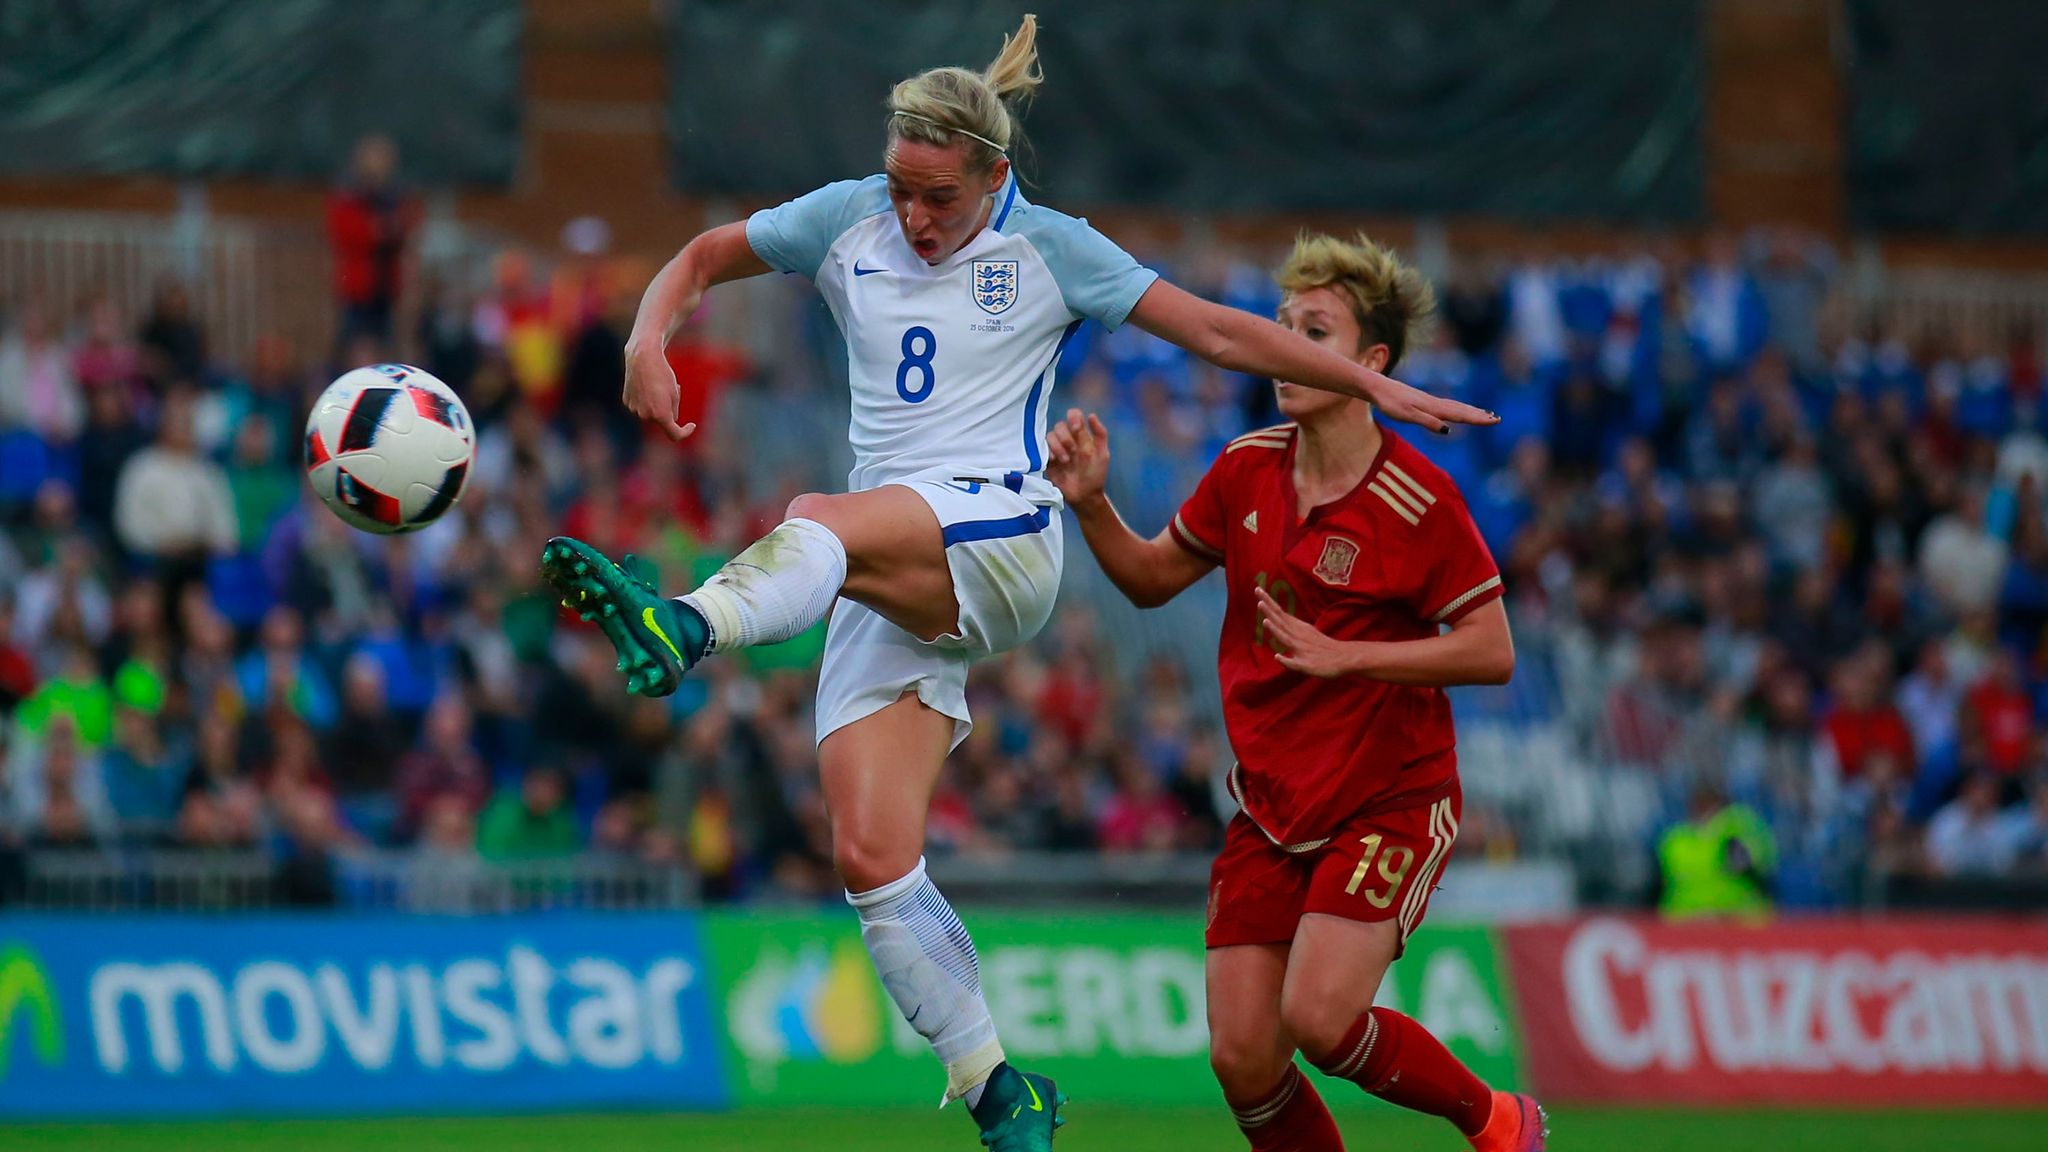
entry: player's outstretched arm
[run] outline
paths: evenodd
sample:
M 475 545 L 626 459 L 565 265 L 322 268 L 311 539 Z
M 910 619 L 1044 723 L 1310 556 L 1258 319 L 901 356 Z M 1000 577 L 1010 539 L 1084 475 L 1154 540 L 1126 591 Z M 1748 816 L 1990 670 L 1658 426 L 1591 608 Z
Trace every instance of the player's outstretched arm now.
M 1073 409 L 1049 430 L 1046 476 L 1062 492 L 1081 527 L 1084 538 L 1106 574 L 1134 605 L 1146 609 L 1166 603 L 1213 568 L 1213 563 L 1189 552 L 1164 532 L 1150 541 L 1138 535 L 1123 522 L 1105 493 L 1109 455 L 1107 430 L 1096 416 Z
M 1503 602 L 1492 600 L 1460 618 L 1440 635 L 1410 641 L 1339 641 L 1287 612 L 1264 588 L 1255 589 L 1260 622 L 1275 647 L 1278 661 L 1291 670 L 1321 678 L 1355 676 L 1397 684 L 1440 687 L 1508 683 L 1516 660 Z
M 1388 417 L 1445 433 L 1450 423 L 1489 425 L 1499 422 L 1496 414 L 1419 390 L 1339 355 L 1263 317 L 1201 299 L 1160 279 L 1145 291 L 1128 318 L 1141 329 L 1177 345 L 1221 367 L 1368 400 Z
M 746 236 L 746 222 L 735 222 L 706 231 L 689 242 L 655 277 L 643 297 L 632 331 L 626 343 L 626 374 L 623 404 L 638 418 L 656 424 L 671 440 L 682 441 L 696 427 L 679 425 L 680 387 L 666 358 L 665 347 L 700 303 L 704 292 L 713 285 L 766 273 L 772 268 L 754 252 Z

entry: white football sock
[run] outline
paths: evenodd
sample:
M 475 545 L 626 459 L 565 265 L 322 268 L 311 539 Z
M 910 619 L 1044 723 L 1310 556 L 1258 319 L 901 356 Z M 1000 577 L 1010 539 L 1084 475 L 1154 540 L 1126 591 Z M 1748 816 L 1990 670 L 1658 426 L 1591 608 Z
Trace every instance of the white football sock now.
M 977 953 L 963 924 L 927 876 L 923 858 L 905 877 L 870 891 L 846 896 L 859 913 L 863 937 L 883 984 L 907 1020 L 929 1042 L 949 1073 L 946 1100 L 966 1097 L 970 1107 L 977 1103 L 984 1083 L 1005 1057 L 979 983 Z
M 710 652 L 775 643 L 793 638 L 825 618 L 834 605 L 847 576 L 847 557 L 843 544 L 829 528 L 813 520 L 798 518 L 787 520 L 736 556 L 694 592 L 678 598 L 703 616 L 710 628 Z

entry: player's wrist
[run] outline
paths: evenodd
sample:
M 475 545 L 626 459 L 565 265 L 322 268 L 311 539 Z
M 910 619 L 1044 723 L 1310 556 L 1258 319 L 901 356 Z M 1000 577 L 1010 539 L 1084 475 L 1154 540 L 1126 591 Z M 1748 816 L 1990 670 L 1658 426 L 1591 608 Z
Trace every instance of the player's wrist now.
M 1068 495 L 1067 503 L 1077 516 L 1093 520 L 1099 518 L 1112 507 L 1104 489 L 1097 489 L 1077 495 Z
M 1392 390 L 1398 386 L 1394 380 L 1384 374 L 1360 365 L 1360 372 L 1362 376 L 1364 399 L 1377 408 L 1384 408 Z
M 1370 678 L 1380 669 L 1379 652 L 1386 645 L 1371 641 L 1357 641 L 1344 644 L 1343 658 L 1344 672 L 1348 675 Z

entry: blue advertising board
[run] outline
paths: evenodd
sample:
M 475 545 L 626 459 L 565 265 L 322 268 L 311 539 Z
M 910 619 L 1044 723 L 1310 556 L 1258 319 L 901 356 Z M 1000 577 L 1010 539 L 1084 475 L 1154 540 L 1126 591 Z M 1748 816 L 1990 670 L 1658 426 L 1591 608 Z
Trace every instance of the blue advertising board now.
M 688 915 L 565 914 L 490 918 L 0 916 L 0 1118 L 241 1113 L 317 1114 L 553 1110 L 584 1107 L 719 1108 L 729 1103 L 698 924 Z

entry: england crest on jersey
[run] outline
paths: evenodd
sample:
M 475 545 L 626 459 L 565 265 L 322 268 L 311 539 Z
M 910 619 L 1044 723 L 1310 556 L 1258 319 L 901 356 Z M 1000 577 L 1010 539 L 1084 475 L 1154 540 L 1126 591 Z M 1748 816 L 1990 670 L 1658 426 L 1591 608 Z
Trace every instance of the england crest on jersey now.
M 984 312 L 993 315 L 1006 311 L 1016 302 L 1018 287 L 1018 260 L 976 260 L 972 266 L 972 290 L 975 302 Z

